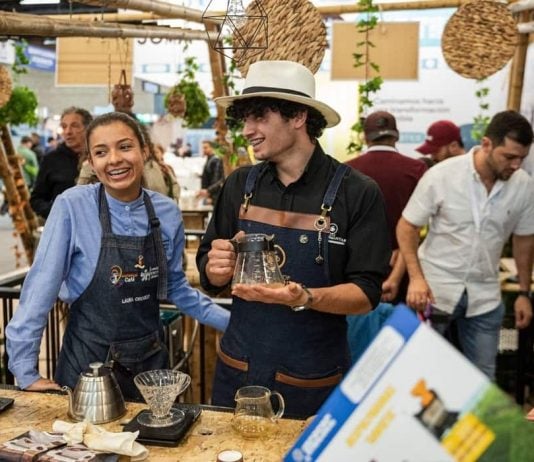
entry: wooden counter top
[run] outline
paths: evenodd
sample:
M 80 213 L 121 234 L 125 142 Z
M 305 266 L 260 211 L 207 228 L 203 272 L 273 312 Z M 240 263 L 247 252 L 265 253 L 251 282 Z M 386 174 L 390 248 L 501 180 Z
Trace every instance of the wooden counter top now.
M 222 449 L 237 449 L 243 454 L 245 462 L 263 462 L 280 461 L 285 453 L 305 427 L 305 421 L 284 419 L 278 422 L 278 432 L 274 437 L 263 439 L 244 439 L 237 434 L 231 426 L 232 413 L 204 409 L 202 413 L 179 446 L 173 448 L 153 446 L 146 446 L 149 451 L 149 457 L 145 460 L 155 462 L 216 462 L 217 455 Z M 14 398 L 14 405 L 0 414 L 0 442 L 4 442 L 19 435 L 32 428 L 51 432 L 53 421 L 58 420 L 70 421 L 67 416 L 68 402 L 67 396 L 55 394 L 18 391 L 0 389 L 0 396 Z M 127 422 L 142 409 L 146 408 L 145 404 L 127 403 L 127 415 L 122 419 L 102 426 L 109 431 L 122 431 L 121 423 Z

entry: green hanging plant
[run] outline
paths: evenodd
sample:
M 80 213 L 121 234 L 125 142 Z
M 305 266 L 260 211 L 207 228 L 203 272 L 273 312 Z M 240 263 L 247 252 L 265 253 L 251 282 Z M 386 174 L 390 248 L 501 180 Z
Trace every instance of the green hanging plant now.
M 477 80 L 478 89 L 476 90 L 475 95 L 478 100 L 479 114 L 474 117 L 473 122 L 473 126 L 471 132 L 472 139 L 479 142 L 482 138 L 490 121 L 490 117 L 488 113 L 489 109 L 489 103 L 486 101 L 489 94 L 490 88 L 485 86 L 485 79 Z
M 248 142 L 242 133 L 243 123 L 233 120 L 228 120 L 227 127 L 228 130 L 225 137 L 229 144 L 217 144 L 214 150 L 216 154 L 222 157 L 226 156 L 228 159 L 228 163 L 232 166 L 236 166 L 239 160 L 238 152 L 240 148 L 248 148 Z M 223 77 L 223 81 L 231 95 L 238 95 L 239 92 L 236 88 L 234 77 L 237 71 L 237 66 L 235 61 L 231 59 L 229 64 L 228 71 Z M 225 41 L 231 46 L 231 38 L 227 38 Z
M 25 86 L 15 86 L 12 91 L 11 96 L 7 103 L 0 109 L 0 125 L 10 124 L 14 125 L 27 124 L 34 127 L 38 123 L 38 118 L 36 114 L 36 110 L 38 106 L 38 100 L 36 95 L 32 90 Z M 15 45 L 15 60 L 12 66 L 12 71 L 16 80 L 18 75 L 27 73 L 26 65 L 30 63 L 24 52 L 26 42 L 22 42 Z
M 198 128 L 208 121 L 210 115 L 207 97 L 196 80 L 195 76 L 199 68 L 195 57 L 188 57 L 185 61 L 185 67 L 181 74 L 181 80 L 173 87 L 172 87 L 165 97 L 164 102 L 165 108 L 172 113 L 172 103 L 177 95 L 182 96 L 185 102 L 185 111 L 183 114 L 184 126 L 191 128 Z
M 363 115 L 367 113 L 367 110 L 373 106 L 371 95 L 379 91 L 383 83 L 383 79 L 379 75 L 369 79 L 368 72 L 369 68 L 379 73 L 380 67 L 369 59 L 370 49 L 375 46 L 369 39 L 369 34 L 378 25 L 378 7 L 373 4 L 373 0 L 359 0 L 358 4 L 365 13 L 364 17 L 358 21 L 356 25 L 358 32 L 364 34 L 365 39 L 356 44 L 357 52 L 353 54 L 354 62 L 353 66 L 357 68 L 365 66 L 365 80 L 358 85 L 358 108 L 359 120 L 351 127 L 352 135 L 351 140 L 347 148 L 348 154 L 353 154 L 359 152 L 363 149 Z

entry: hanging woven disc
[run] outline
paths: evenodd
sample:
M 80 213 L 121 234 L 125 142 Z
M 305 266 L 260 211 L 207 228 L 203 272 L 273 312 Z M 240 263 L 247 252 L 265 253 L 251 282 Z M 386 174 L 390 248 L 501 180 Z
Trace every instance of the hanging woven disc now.
M 12 92 L 12 81 L 10 73 L 8 69 L 4 66 L 0 66 L 0 107 L 3 107 L 9 100 L 11 96 Z
M 287 2 L 276 0 L 260 0 L 268 18 L 268 47 L 252 56 L 237 60 L 237 65 L 242 75 L 246 75 L 249 65 L 259 60 L 289 60 L 299 62 L 310 69 L 314 73 L 318 70 L 323 58 L 327 44 L 326 29 L 321 15 L 313 4 L 307 0 L 294 0 Z M 239 32 L 250 46 L 260 47 L 266 44 L 258 42 L 265 40 L 264 35 L 258 33 L 253 23 L 246 23 L 243 27 L 239 28 Z M 257 14 L 254 2 L 247 7 L 246 13 L 250 16 Z M 239 39 L 234 32 L 234 43 Z
M 452 70 L 466 78 L 481 79 L 488 77 L 504 67 L 514 54 L 518 38 L 517 28 L 511 12 L 507 9 L 507 4 L 494 1 L 476 0 L 460 7 L 447 23 L 442 38 L 442 50 L 446 61 Z

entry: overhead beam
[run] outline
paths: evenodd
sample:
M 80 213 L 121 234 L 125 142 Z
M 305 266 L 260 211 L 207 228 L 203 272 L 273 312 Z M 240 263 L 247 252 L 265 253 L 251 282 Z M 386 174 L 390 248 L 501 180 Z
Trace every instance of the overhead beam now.
M 59 37 L 91 37 L 114 38 L 159 38 L 173 40 L 207 40 L 206 33 L 202 30 L 197 30 L 150 26 L 139 26 L 113 23 L 78 21 L 58 20 L 48 17 L 26 14 L 2 12 L 0 14 L 0 31 L 1 35 Z
M 379 9 L 379 11 L 389 11 L 427 9 L 450 8 L 457 8 L 473 0 L 426 0 L 424 1 L 386 3 L 374 3 Z M 365 7 L 361 6 L 354 2 L 354 4 L 317 6 L 316 9 L 323 15 L 336 15 L 348 13 L 356 13 L 366 11 Z
M 61 20 L 90 21 L 96 22 L 100 21 L 109 22 L 126 22 L 133 23 L 145 21 L 153 21 L 161 19 L 169 19 L 153 13 L 135 12 L 120 12 L 118 13 L 104 13 L 100 14 L 96 13 L 66 14 L 61 14 L 47 15 L 48 17 Z
M 76 0 L 77 3 L 100 6 L 108 8 L 114 8 L 129 9 L 153 13 L 168 18 L 182 19 L 202 23 L 202 19 L 203 11 L 173 4 L 157 0 Z

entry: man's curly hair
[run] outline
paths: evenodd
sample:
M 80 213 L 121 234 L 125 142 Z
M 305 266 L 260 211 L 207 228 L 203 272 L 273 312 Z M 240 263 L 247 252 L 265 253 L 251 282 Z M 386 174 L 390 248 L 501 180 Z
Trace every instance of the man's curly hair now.
M 288 120 L 295 117 L 302 112 L 307 112 L 306 127 L 307 134 L 312 142 L 321 136 L 323 130 L 327 124 L 326 120 L 322 114 L 316 109 L 306 105 L 290 101 L 275 98 L 265 97 L 253 97 L 235 101 L 226 109 L 226 121 L 228 126 L 232 129 L 239 129 L 246 118 L 250 116 L 257 117 L 263 117 L 268 110 L 279 113 L 284 120 Z

